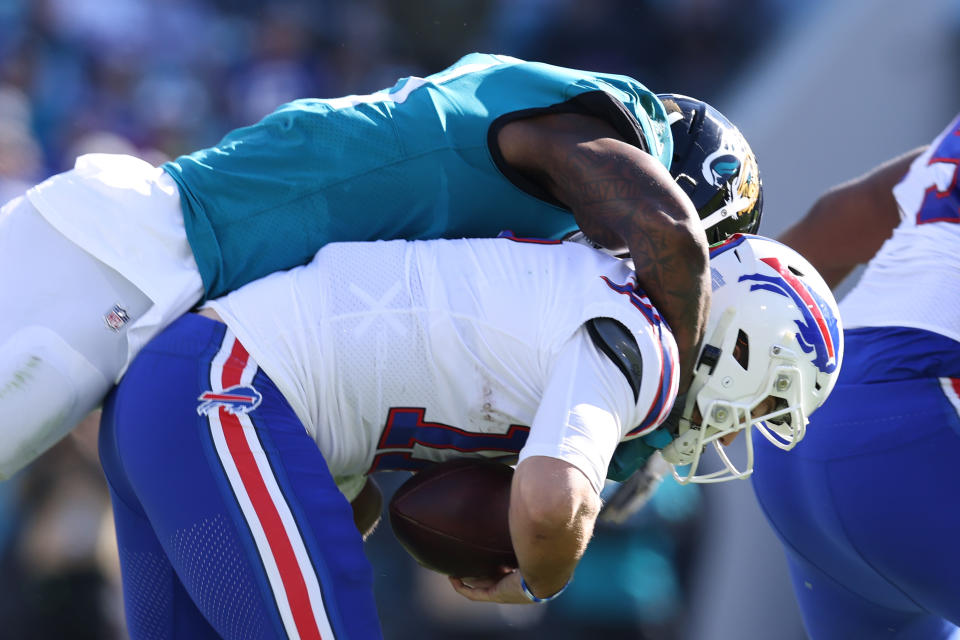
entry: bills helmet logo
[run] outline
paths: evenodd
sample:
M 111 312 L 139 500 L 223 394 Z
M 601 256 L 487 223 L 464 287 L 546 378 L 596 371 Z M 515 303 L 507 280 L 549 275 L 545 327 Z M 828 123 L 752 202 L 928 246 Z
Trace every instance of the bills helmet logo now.
M 802 349 L 807 353 L 814 353 L 813 363 L 821 372 L 831 373 L 837 368 L 839 357 L 837 350 L 840 340 L 838 322 L 829 305 L 775 257 L 768 257 L 760 259 L 778 273 L 780 277 L 760 274 L 745 275 L 740 277 L 740 281 L 753 281 L 750 291 L 761 289 L 770 291 L 792 298 L 804 320 L 795 320 L 798 330 L 796 337 Z
M 202 403 L 197 406 L 198 415 L 205 415 L 217 410 L 222 407 L 229 413 L 235 415 L 247 414 L 257 408 L 262 400 L 262 395 L 254 387 L 247 385 L 236 385 L 221 391 L 206 391 L 197 398 Z

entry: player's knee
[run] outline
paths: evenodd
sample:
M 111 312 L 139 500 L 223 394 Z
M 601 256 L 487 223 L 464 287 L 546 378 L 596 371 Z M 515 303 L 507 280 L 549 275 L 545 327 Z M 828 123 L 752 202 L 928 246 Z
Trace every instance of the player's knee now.
M 31 326 L 16 332 L 0 345 L 0 480 L 6 479 L 33 460 L 62 438 L 88 413 L 98 404 L 111 385 L 102 373 L 52 330 L 45 327 Z

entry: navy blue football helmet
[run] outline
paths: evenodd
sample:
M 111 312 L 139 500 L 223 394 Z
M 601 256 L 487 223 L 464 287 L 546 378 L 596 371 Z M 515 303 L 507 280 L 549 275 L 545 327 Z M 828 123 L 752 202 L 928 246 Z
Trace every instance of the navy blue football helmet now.
M 746 140 L 737 128 L 718 111 L 703 101 L 677 94 L 668 93 L 658 95 L 666 110 L 674 143 L 674 150 L 670 171 L 676 181 L 692 200 L 704 225 L 710 244 L 717 243 L 738 232 L 756 234 L 759 226 L 762 210 L 762 185 L 756 158 Z

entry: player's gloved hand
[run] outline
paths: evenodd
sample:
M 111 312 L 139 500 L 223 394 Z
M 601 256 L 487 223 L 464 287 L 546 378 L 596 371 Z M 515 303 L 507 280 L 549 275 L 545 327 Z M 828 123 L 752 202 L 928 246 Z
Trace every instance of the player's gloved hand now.
M 659 487 L 664 477 L 670 473 L 671 465 L 665 461 L 661 455 L 655 453 L 648 460 L 645 466 L 619 485 L 603 506 L 599 515 L 598 521 L 616 524 L 622 524 L 644 507 Z
M 469 600 L 480 602 L 492 602 L 504 604 L 532 604 L 533 602 L 527 597 L 522 588 L 521 582 L 522 578 L 519 571 L 504 567 L 505 574 L 500 577 L 488 578 L 460 578 L 450 577 L 449 580 L 455 591 Z
M 648 461 L 655 452 L 668 446 L 676 436 L 679 431 L 679 421 L 686 402 L 686 394 L 679 394 L 676 399 L 670 413 L 661 425 L 651 433 L 620 443 L 615 450 L 614 455 L 608 467 L 606 478 L 618 482 L 624 482 L 637 471 L 646 467 Z

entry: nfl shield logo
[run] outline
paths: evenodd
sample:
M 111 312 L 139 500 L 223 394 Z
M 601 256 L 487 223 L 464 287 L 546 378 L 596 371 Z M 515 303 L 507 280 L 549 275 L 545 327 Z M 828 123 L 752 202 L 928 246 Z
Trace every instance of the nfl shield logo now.
M 104 320 L 107 327 L 116 332 L 118 332 L 130 319 L 130 317 L 126 310 L 118 304 L 113 306 L 113 307 L 108 313 L 104 315 Z

